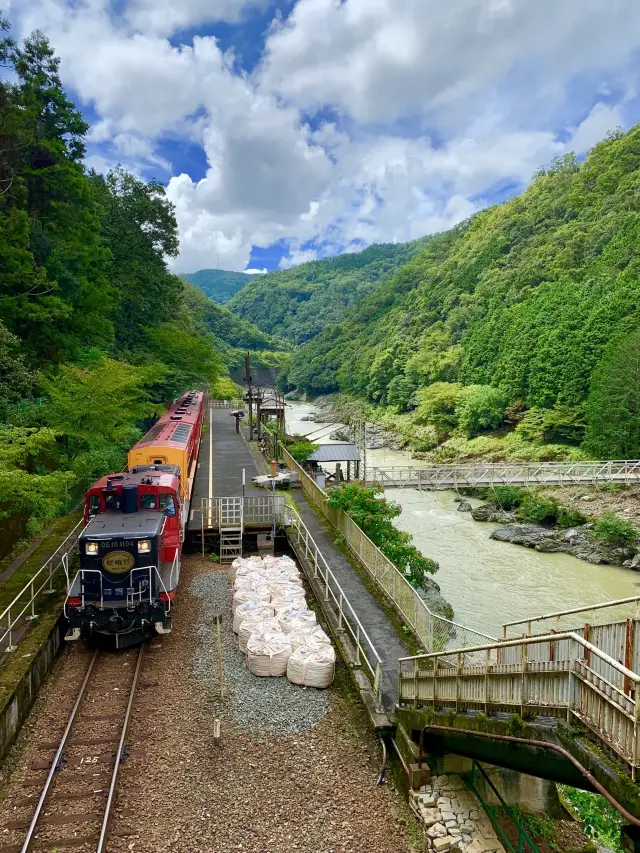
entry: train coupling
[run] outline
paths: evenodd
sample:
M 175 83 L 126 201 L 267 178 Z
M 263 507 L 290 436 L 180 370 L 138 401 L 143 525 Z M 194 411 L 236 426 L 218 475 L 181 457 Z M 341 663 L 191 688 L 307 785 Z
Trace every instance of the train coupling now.
M 170 633 L 172 628 L 171 621 L 167 620 L 166 622 L 160 621 L 155 622 L 154 625 L 155 629 L 158 634 L 166 634 Z

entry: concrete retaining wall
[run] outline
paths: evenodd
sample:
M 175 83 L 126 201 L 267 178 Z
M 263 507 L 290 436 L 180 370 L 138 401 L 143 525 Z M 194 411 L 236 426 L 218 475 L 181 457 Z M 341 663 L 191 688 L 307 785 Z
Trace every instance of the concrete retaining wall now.
M 4 757 L 26 718 L 35 700 L 39 690 L 46 678 L 63 644 L 62 623 L 64 617 L 60 616 L 54 623 L 51 629 L 35 654 L 28 668 L 12 691 L 11 695 L 5 705 L 0 711 L 0 760 Z

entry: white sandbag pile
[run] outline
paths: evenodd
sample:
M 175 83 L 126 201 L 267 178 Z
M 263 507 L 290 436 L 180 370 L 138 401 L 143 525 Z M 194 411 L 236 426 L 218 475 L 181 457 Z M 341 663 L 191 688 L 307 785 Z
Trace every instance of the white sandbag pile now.
M 262 677 L 269 676 L 284 676 L 287 672 L 287 664 L 292 651 L 288 636 L 279 631 L 266 631 L 262 633 L 252 635 L 247 641 L 247 664 L 249 669 L 254 675 Z
M 290 654 L 287 665 L 287 677 L 291 682 L 305 687 L 326 688 L 332 683 L 335 672 L 335 653 L 332 647 L 327 645 L 322 645 L 315 648 L 307 646 L 301 646 Z
M 328 687 L 334 679 L 335 655 L 328 636 L 317 623 L 315 612 L 307 608 L 301 575 L 293 560 L 288 557 L 261 557 L 237 558 L 232 565 L 232 586 L 233 629 L 238 635 L 239 648 L 247 655 L 247 667 L 256 676 L 288 676 L 293 683 L 313 687 Z M 295 653 L 290 676 L 287 663 Z

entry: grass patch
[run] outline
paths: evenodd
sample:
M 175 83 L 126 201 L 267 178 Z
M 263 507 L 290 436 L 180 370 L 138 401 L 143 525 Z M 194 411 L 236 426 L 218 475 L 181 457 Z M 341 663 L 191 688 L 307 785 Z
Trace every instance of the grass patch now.
M 4 610 L 39 570 L 49 557 L 64 540 L 69 533 L 82 517 L 82 512 L 77 512 L 70 515 L 61 517 L 54 522 L 51 532 L 47 535 L 30 556 L 26 560 L 4 583 L 0 588 L 0 612 Z M 54 578 L 54 588 L 59 583 L 59 579 Z M 61 571 L 58 575 L 64 577 Z

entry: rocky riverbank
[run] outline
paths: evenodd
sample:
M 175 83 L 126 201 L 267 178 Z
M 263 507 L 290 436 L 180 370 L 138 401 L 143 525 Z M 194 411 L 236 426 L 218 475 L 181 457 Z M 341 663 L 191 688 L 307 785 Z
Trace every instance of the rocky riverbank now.
M 594 524 L 591 522 L 567 529 L 551 528 L 536 524 L 520 523 L 516 512 L 503 510 L 488 503 L 469 510 L 475 521 L 496 523 L 506 525 L 490 533 L 492 539 L 535 549 L 540 552 L 557 553 L 566 553 L 577 558 L 593 564 L 620 565 L 640 571 L 640 554 L 632 547 L 615 545 L 597 541 L 593 537 Z M 460 506 L 464 512 L 466 502 L 461 502 Z

